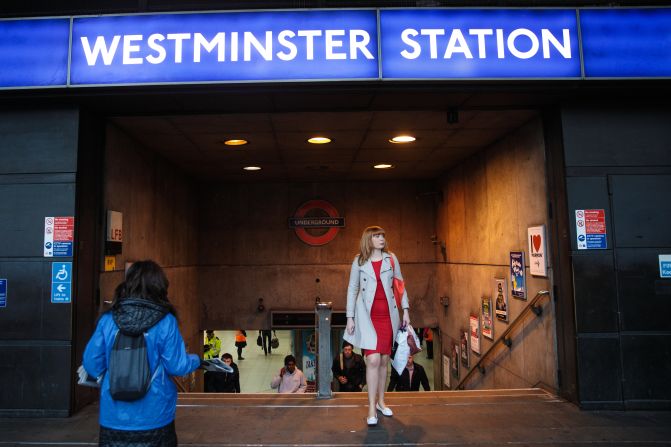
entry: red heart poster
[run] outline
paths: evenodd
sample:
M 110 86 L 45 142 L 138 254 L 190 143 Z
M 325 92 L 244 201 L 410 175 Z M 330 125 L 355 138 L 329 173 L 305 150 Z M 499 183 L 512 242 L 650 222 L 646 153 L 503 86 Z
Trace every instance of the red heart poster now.
M 540 251 L 541 247 L 542 237 L 539 235 L 533 235 L 532 238 L 532 242 L 534 250 L 536 253 Z
M 529 253 L 529 269 L 531 275 L 538 276 L 547 277 L 546 237 L 545 228 L 544 224 L 539 226 L 531 227 L 528 228 Z

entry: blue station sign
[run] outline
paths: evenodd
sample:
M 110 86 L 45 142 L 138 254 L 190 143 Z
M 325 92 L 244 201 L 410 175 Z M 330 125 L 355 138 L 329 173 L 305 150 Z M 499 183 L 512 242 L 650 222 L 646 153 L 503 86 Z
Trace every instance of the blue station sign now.
M 304 10 L 146 14 L 106 16 L 0 20 L 0 88 L 86 87 L 93 86 L 251 82 L 366 80 L 570 79 L 629 78 L 671 78 L 671 8 L 536 9 L 463 9 L 459 8 L 417 9 Z
M 576 14 L 574 10 L 385 10 L 381 10 L 382 73 L 385 78 L 401 79 L 546 78 L 579 78 L 581 73 Z
M 247 12 L 147 15 L 75 18 L 73 24 L 71 85 L 155 83 L 185 83 L 236 81 L 323 80 L 344 79 L 378 79 L 377 44 L 377 16 L 374 10 Z

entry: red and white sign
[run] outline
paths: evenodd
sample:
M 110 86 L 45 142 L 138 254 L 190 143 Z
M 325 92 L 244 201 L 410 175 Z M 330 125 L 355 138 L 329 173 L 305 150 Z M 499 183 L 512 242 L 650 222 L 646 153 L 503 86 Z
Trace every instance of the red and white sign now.
M 546 239 L 545 225 L 541 225 L 534 227 L 529 227 L 528 230 L 529 252 L 529 265 L 531 275 L 546 277 L 547 273 Z
M 480 355 L 481 351 L 480 350 L 480 330 L 479 317 L 476 315 L 470 315 L 470 321 L 469 319 L 470 327 L 470 335 L 471 349 L 475 354 Z
M 74 217 L 54 217 L 50 216 L 45 218 L 44 243 L 44 257 L 71 257 L 74 238 Z
M 605 209 L 579 209 L 575 210 L 577 247 L 579 250 L 590 249 L 607 249 L 607 231 Z
M 319 246 L 327 244 L 335 238 L 340 228 L 344 226 L 345 221 L 343 217 L 338 216 L 338 211 L 332 204 L 324 200 L 309 200 L 300 206 L 289 220 L 289 226 L 294 229 L 296 234 L 300 240 L 309 245 L 314 246 Z M 315 231 L 322 234 L 314 234 Z

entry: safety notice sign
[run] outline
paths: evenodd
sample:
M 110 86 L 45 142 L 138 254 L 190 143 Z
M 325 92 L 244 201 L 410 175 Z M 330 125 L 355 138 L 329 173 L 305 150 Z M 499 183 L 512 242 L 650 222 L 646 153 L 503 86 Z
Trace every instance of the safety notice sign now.
M 577 246 L 579 250 L 588 249 L 607 249 L 607 232 L 605 218 L 605 209 L 580 209 L 575 211 Z
M 74 217 L 45 217 L 44 244 L 44 257 L 72 257 L 73 253 L 74 227 Z

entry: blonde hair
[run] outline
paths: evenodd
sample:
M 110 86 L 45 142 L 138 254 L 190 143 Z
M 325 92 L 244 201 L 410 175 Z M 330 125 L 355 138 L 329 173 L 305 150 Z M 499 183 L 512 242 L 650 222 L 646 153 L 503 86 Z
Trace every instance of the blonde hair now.
M 371 226 L 366 228 L 363 232 L 360 242 L 360 252 L 358 260 L 358 265 L 363 265 L 371 256 L 373 251 L 372 236 L 379 234 L 385 234 L 385 230 L 379 226 Z M 381 250 L 384 252 L 388 252 L 388 245 L 385 241 L 385 247 Z

